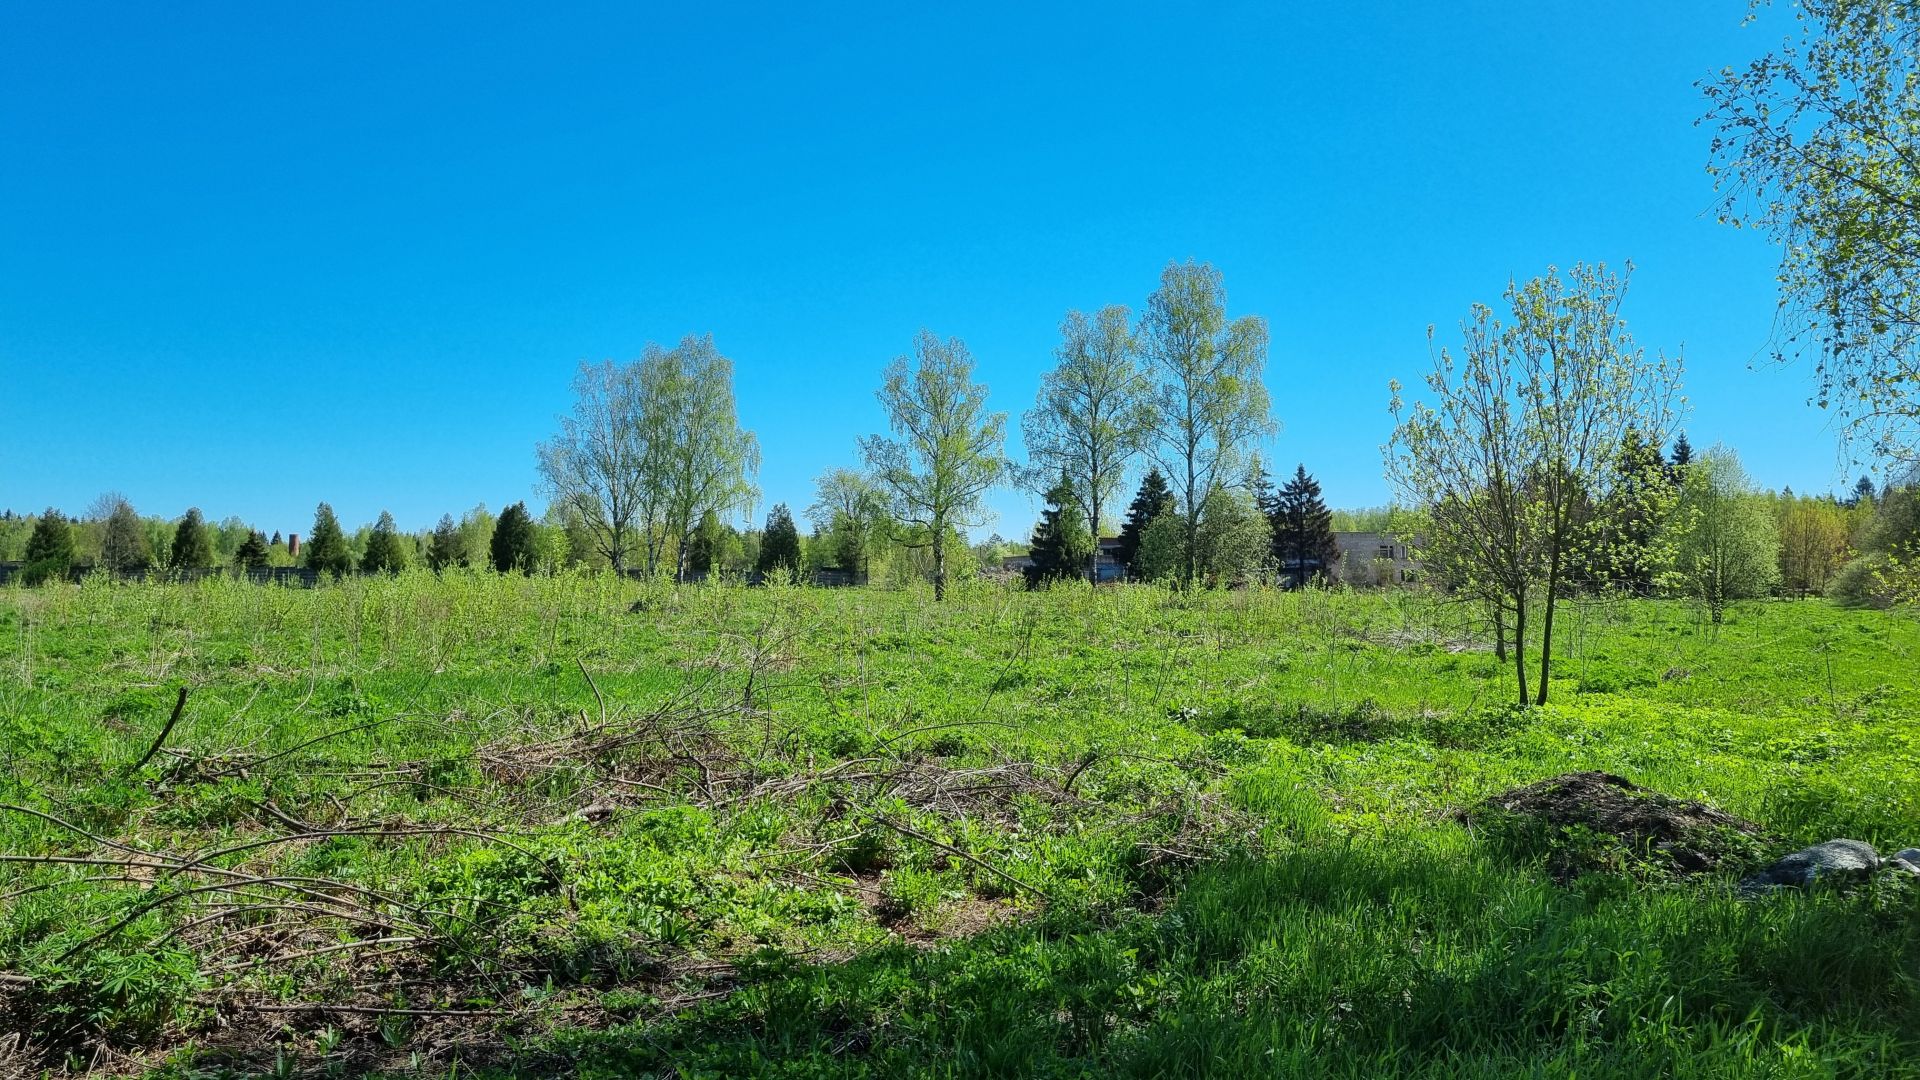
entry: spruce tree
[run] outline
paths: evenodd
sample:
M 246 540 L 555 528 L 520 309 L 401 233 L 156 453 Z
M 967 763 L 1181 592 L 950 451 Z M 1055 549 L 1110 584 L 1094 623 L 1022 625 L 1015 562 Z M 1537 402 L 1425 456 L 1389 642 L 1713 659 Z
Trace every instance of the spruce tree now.
M 270 548 L 279 546 L 284 543 L 284 539 L 282 533 L 276 530 L 272 535 L 268 545 Z
M 1863 474 L 1857 481 L 1846 504 L 1850 508 L 1865 503 L 1870 505 L 1876 502 L 1876 488 L 1869 476 Z
M 351 570 L 352 562 L 345 535 L 334 511 L 328 503 L 323 502 L 318 505 L 305 550 L 305 563 L 311 569 L 325 574 L 344 575 Z
M 437 573 L 452 565 L 456 565 L 464 561 L 464 551 L 459 528 L 450 514 L 444 514 L 430 536 L 426 557 L 430 569 Z
M 74 552 L 74 541 L 71 526 L 67 518 L 57 510 L 49 508 L 36 523 L 25 548 L 25 566 L 22 576 L 28 585 L 37 585 L 47 580 L 65 576 L 72 564 Z
M 171 544 L 168 565 L 172 569 L 203 569 L 213 565 L 213 553 L 201 511 L 197 507 L 189 509 L 178 524 Z
M 1690 464 L 1693 459 L 1693 451 L 1684 430 L 1677 435 L 1675 442 L 1670 463 L 1676 468 L 1682 468 Z
M 1119 535 L 1116 556 L 1130 575 L 1139 576 L 1136 566 L 1142 537 L 1148 525 L 1158 518 L 1175 511 L 1176 503 L 1168 483 L 1157 467 L 1148 472 L 1129 508 L 1128 514 Z
M 1320 486 L 1301 464 L 1274 500 L 1269 515 L 1273 531 L 1272 552 L 1280 572 L 1296 584 L 1305 584 L 1310 580 L 1324 580 L 1330 576 L 1339 559 L 1339 549 L 1331 528 L 1331 512 L 1324 502 Z
M 235 565 L 248 570 L 264 568 L 268 566 L 269 556 L 269 544 L 264 534 L 258 531 L 251 531 L 246 539 L 237 550 L 235 556 Z
M 796 524 L 787 506 L 783 503 L 775 505 L 769 513 L 762 537 L 755 569 L 765 576 L 797 574 L 802 564 L 800 540 Z
M 383 510 L 368 538 L 359 567 L 364 573 L 383 574 L 396 573 L 404 568 L 405 559 L 395 521 L 390 513 Z
M 1091 554 L 1092 541 L 1075 509 L 1076 503 L 1070 482 L 1064 474 L 1046 494 L 1047 505 L 1031 537 L 1029 553 L 1032 561 L 1024 574 L 1029 587 L 1036 587 L 1046 582 L 1080 577 Z
M 517 571 L 530 574 L 535 570 L 537 549 L 533 520 L 524 503 L 517 502 L 503 511 L 496 522 L 489 546 L 493 568 L 502 573 Z

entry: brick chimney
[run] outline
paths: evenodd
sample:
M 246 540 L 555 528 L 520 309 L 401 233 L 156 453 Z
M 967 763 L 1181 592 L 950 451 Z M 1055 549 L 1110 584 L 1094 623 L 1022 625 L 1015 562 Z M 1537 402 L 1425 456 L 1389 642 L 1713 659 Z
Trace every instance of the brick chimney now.
M 290 533 L 287 540 L 289 557 L 298 557 L 300 549 L 300 539 L 298 533 Z

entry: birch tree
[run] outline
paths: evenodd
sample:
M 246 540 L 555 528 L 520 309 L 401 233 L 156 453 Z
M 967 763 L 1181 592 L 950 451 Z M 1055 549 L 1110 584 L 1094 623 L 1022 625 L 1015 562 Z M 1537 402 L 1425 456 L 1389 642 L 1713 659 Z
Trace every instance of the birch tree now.
M 645 486 L 654 497 L 659 527 L 650 531 L 650 570 L 657 561 L 658 544 L 668 539 L 673 543 L 676 579 L 685 577 L 688 548 L 701 520 L 707 513 L 749 512 L 757 491 L 753 482 L 760 460 L 756 437 L 739 426 L 732 383 L 732 362 L 717 351 L 710 336 L 688 336 L 672 351 L 650 345 L 640 364 L 641 416 L 648 448 Z
M 582 363 L 574 380 L 575 404 L 572 414 L 561 418 L 559 434 L 537 448 L 540 473 L 552 502 L 579 517 L 616 573 L 623 573 L 638 530 L 652 504 L 649 480 L 655 447 L 643 422 L 644 401 L 638 364 L 616 365 L 609 361 L 596 365 Z M 469 549 L 470 559 L 479 555 Z
M 1741 68 L 1729 67 L 1701 86 L 1711 105 L 1704 122 L 1716 127 L 1709 166 L 1721 199 L 1718 217 L 1728 224 L 1758 228 L 1781 246 L 1777 356 L 1810 355 L 1814 362 L 1818 405 L 1836 410 L 1852 432 L 1871 441 L 1873 453 L 1912 459 L 1920 426 L 1920 0 L 1800 0 L 1793 6 L 1798 38 Z
M 972 382 L 973 361 L 964 343 L 956 337 L 943 340 L 923 329 L 915 341 L 912 357 L 899 356 L 887 367 L 878 398 L 886 412 L 892 437 L 877 434 L 860 439 L 861 451 L 872 474 L 887 488 L 898 520 L 925 529 L 931 549 L 936 602 L 945 599 L 947 583 L 946 545 L 953 528 L 979 524 L 969 519 L 981 509 L 982 499 L 1005 475 L 1004 445 L 1006 414 L 987 411 L 987 386 Z
M 1253 443 L 1277 430 L 1270 417 L 1270 397 L 1261 379 L 1268 348 L 1268 326 L 1259 316 L 1244 316 L 1229 323 L 1225 313 L 1226 299 L 1220 273 L 1208 264 L 1168 264 L 1142 318 L 1138 336 L 1155 386 L 1152 453 L 1169 480 L 1184 522 L 1183 583 L 1191 584 L 1198 574 L 1199 534 L 1204 526 L 1205 504 L 1213 490 L 1239 477 Z
M 1068 495 L 1087 524 L 1087 532 L 1095 541 L 1085 570 L 1090 581 L 1098 581 L 1099 538 L 1103 510 L 1118 489 L 1130 460 L 1145 448 L 1155 429 L 1150 386 L 1141 368 L 1127 308 L 1112 304 L 1090 317 L 1078 311 L 1069 312 L 1062 324 L 1057 366 L 1044 377 L 1035 408 L 1023 415 L 1023 432 L 1031 463 L 1030 474 L 1036 485 L 1044 485 L 1049 497 L 1058 492 Z

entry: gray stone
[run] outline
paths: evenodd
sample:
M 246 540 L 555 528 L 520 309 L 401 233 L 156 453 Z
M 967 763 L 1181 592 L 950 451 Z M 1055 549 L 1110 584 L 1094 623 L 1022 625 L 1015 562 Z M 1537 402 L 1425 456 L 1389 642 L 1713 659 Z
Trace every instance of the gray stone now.
M 1915 877 L 1920 877 L 1920 848 L 1908 848 L 1896 853 L 1888 859 L 1887 866 L 1891 869 L 1898 870 Z
M 1920 867 L 1920 848 L 1907 848 L 1895 853 L 1891 858 L 1903 861 Z
M 1862 842 L 1849 839 L 1834 839 L 1787 855 L 1765 869 L 1741 881 L 1741 891 L 1750 893 L 1778 887 L 1804 888 L 1821 879 L 1851 879 L 1865 877 L 1880 867 L 1881 861 L 1874 848 Z

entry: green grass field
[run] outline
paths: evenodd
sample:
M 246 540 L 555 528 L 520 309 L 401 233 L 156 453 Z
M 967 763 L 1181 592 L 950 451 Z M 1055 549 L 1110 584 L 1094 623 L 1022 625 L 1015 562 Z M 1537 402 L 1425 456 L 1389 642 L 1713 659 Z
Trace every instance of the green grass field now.
M 1458 608 L 1419 593 L 1170 593 L 1143 587 L 1028 592 L 972 584 L 938 607 L 925 592 L 649 586 L 600 577 L 407 576 L 301 591 L 221 582 L 0 591 L 0 1034 L 0 1073 L 81 1070 L 170 1075 L 1201 1076 L 1920 1076 L 1920 891 L 1892 879 L 1862 889 L 1737 899 L 1734 867 L 1678 880 L 1589 836 L 1475 828 L 1458 813 L 1503 790 L 1573 770 L 1607 770 L 1664 793 L 1706 801 L 1765 828 L 1746 863 L 1840 835 L 1892 849 L 1920 844 L 1920 622 L 1813 601 L 1740 605 L 1717 631 L 1681 603 L 1592 601 L 1565 611 L 1553 705 L 1526 711 Z M 181 686 L 188 703 L 162 742 Z

